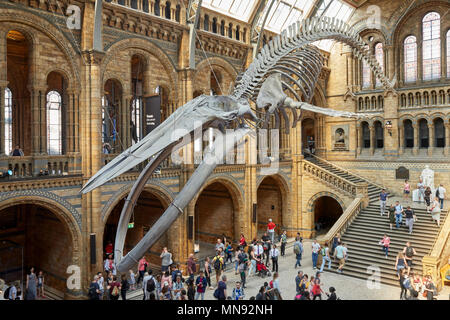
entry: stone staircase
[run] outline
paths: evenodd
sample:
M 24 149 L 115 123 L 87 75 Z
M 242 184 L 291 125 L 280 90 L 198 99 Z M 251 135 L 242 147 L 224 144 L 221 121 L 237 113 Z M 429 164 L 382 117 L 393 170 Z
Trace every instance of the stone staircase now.
M 408 240 L 417 253 L 413 258 L 413 264 L 412 271 L 422 274 L 422 258 L 429 253 L 440 231 L 424 207 L 412 207 L 418 219 L 414 224 L 413 233 L 409 235 L 408 229 L 404 224 L 397 230 L 394 225 L 391 231 L 387 214 L 381 217 L 378 202 L 381 186 L 376 185 L 365 179 L 353 175 L 348 171 L 341 169 L 326 161 L 318 158 L 306 159 L 329 171 L 353 182 L 368 182 L 369 206 L 359 213 L 341 237 L 348 249 L 348 258 L 342 274 L 362 279 L 368 279 L 375 272 L 372 270 L 379 270 L 381 283 L 398 286 L 398 279 L 394 268 L 397 254 L 403 249 Z M 391 238 L 391 244 L 387 260 L 381 247 L 378 243 L 385 233 Z M 448 212 L 441 212 L 441 225 L 442 227 Z M 332 261 L 332 272 L 336 272 L 338 265 L 337 261 Z M 323 270 L 327 271 L 327 265 Z

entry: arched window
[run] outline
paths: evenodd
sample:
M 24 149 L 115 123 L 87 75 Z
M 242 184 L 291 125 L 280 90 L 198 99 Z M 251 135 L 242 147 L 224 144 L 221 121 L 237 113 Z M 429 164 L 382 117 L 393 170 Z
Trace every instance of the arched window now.
M 5 89 L 5 98 L 4 96 L 5 102 L 5 149 L 4 151 L 6 155 L 10 154 L 12 150 L 12 93 L 8 87 L 6 88 Z
M 382 71 L 384 71 L 384 59 L 383 44 L 380 42 L 375 45 L 375 56 L 378 63 L 380 64 Z M 381 86 L 381 82 L 377 77 L 376 82 L 376 87 Z
M 443 120 L 440 118 L 438 118 L 434 120 L 434 132 L 435 142 L 434 146 L 438 148 L 442 148 L 445 147 L 445 129 Z
M 229 38 L 233 38 L 233 25 L 234 24 L 230 23 L 228 29 L 228 36 Z
M 204 29 L 205 31 L 209 31 L 209 17 L 210 16 L 206 15 L 204 17 Z
M 429 103 L 429 95 L 427 91 L 425 91 L 423 95 L 423 102 L 425 106 L 431 105 Z
M 415 82 L 417 79 L 417 44 L 415 36 L 410 36 L 405 39 L 404 44 L 404 73 L 405 82 Z
M 240 39 L 240 26 L 237 26 L 236 29 L 236 35 L 235 39 L 239 41 Z
M 213 33 L 217 33 L 217 18 L 213 18 L 212 25 L 212 31 Z
M 221 21 L 220 30 L 220 34 L 223 36 L 225 36 L 225 21 L 223 20 Z
M 147 13 L 149 12 L 149 4 L 148 0 L 143 0 L 142 5 L 143 11 Z
M 378 96 L 378 110 L 383 110 L 384 106 L 384 100 L 383 96 L 379 95 L 381 96 Z
M 140 141 L 141 137 L 141 111 L 142 99 L 141 97 L 137 97 L 132 100 L 132 119 L 131 117 L 132 125 L 132 140 L 136 143 Z
M 414 146 L 414 129 L 412 125 L 412 121 L 408 119 L 407 119 L 403 121 L 404 131 L 404 138 L 405 148 L 413 148 Z
M 367 122 L 363 122 L 362 124 L 362 128 L 363 148 L 370 148 L 371 143 L 370 142 L 370 133 L 369 126 Z
M 447 33 L 447 78 L 450 78 L 450 30 L 448 30 Z
M 358 100 L 358 110 L 360 111 L 364 110 L 363 103 L 363 99 L 361 96 Z
M 165 18 L 170 20 L 171 18 L 171 4 L 168 0 L 165 5 Z
M 419 134 L 420 148 L 428 148 L 429 146 L 429 133 L 428 124 L 426 119 L 421 119 L 419 122 Z
M 365 99 L 365 110 L 370 110 L 370 99 L 371 98 L 367 97 Z
M 434 91 L 431 91 L 431 99 L 432 103 L 430 104 L 434 105 L 437 105 L 437 95 L 436 91 L 432 90 Z
M 408 96 L 408 107 L 414 107 L 414 97 L 413 93 L 409 93 Z
M 421 93 L 419 92 L 417 92 L 415 98 L 416 106 L 420 106 L 422 104 Z
M 137 9 L 137 0 L 131 0 L 131 8 L 136 9 Z
M 371 110 L 376 110 L 377 108 L 377 100 L 375 96 L 373 96 L 371 100 Z
M 154 7 L 154 13 L 156 16 L 160 16 L 160 0 L 155 0 Z
M 406 107 L 406 96 L 405 94 L 401 94 L 400 103 L 401 107 Z
M 181 6 L 179 5 L 176 6 L 175 16 L 175 20 L 178 22 L 180 22 Z
M 423 29 L 423 80 L 428 80 L 439 79 L 441 75 L 441 64 L 440 57 L 441 59 L 440 25 L 440 15 L 435 12 L 429 12 L 423 19 L 422 25 Z
M 369 88 L 371 84 L 371 70 L 369 64 L 364 60 L 363 59 L 362 66 L 362 71 L 361 69 L 362 77 L 362 88 Z
M 376 121 L 374 124 L 375 130 L 375 148 L 383 148 L 384 146 L 384 131 L 382 125 L 380 121 Z
M 62 102 L 61 95 L 56 91 L 50 91 L 47 95 L 47 151 L 49 155 L 58 155 L 62 154 L 62 129 L 61 114 Z

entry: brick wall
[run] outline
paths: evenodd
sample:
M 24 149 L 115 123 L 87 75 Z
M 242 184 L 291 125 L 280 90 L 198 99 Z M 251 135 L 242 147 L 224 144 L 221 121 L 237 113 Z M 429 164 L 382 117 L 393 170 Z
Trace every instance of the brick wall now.
M 274 180 L 269 178 L 263 182 L 258 189 L 257 196 L 257 219 L 258 233 L 264 233 L 267 229 L 268 218 L 272 220 L 276 225 L 276 233 L 279 234 L 281 233 L 282 221 L 282 200 L 280 191 L 276 184 Z

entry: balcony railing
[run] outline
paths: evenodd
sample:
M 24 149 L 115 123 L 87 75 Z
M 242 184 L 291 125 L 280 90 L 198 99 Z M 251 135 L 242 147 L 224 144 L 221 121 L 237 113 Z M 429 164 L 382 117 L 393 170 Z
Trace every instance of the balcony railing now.
M 450 87 L 446 86 L 447 87 L 438 87 L 431 89 L 412 89 L 399 92 L 399 109 L 402 110 L 420 108 L 443 107 L 450 107 Z
M 77 174 L 81 172 L 77 166 L 77 162 L 74 157 L 64 155 L 52 156 L 39 155 L 41 156 L 6 156 L 0 157 L 0 169 L 3 175 L 7 175 L 11 179 L 46 175 L 57 176 L 62 176 L 70 174 Z

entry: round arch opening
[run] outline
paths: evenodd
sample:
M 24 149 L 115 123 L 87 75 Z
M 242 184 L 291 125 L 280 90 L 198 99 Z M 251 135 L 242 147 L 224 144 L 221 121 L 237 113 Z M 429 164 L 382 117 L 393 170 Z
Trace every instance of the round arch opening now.
M 222 182 L 214 182 L 203 189 L 196 202 L 195 207 L 194 227 L 195 233 L 195 241 L 198 251 L 198 255 L 200 258 L 213 255 L 215 251 L 215 245 L 218 239 L 226 238 L 226 241 L 234 242 L 239 236 L 235 219 L 235 213 L 237 206 L 229 189 Z
M 26 283 L 26 277 L 32 267 L 34 267 L 36 275 L 42 270 L 45 280 L 45 294 L 56 299 L 62 299 L 67 291 L 66 283 L 68 275 L 66 271 L 69 266 L 73 264 L 74 240 L 68 225 L 58 214 L 58 209 L 52 210 L 40 205 L 32 203 L 25 203 L 11 206 L 0 210 L 0 278 L 8 284 L 13 282 L 20 283 L 23 294 Z
M 275 235 L 281 234 L 282 224 L 282 216 L 283 208 L 282 193 L 279 182 L 274 177 L 265 177 L 257 189 L 257 214 L 256 218 L 257 226 L 257 234 L 258 238 L 266 232 L 267 228 L 268 220 L 272 218 L 272 222 L 276 224 Z
M 315 200 L 314 205 L 314 229 L 316 234 L 325 234 L 335 223 L 343 213 L 343 209 L 340 204 L 337 200 L 331 197 L 327 196 L 323 196 Z
M 155 222 L 159 219 L 167 208 L 167 204 L 159 197 L 149 190 L 144 190 L 141 194 L 137 202 L 130 220 L 129 228 L 126 236 L 123 255 L 125 255 L 134 248 L 150 229 Z M 116 234 L 121 212 L 124 206 L 126 195 L 111 211 L 105 224 L 103 236 L 103 258 L 106 259 L 107 253 L 114 252 L 113 248 L 115 243 Z M 146 259 L 153 265 L 160 266 L 161 261 L 160 256 L 162 249 L 166 246 L 171 251 L 169 244 L 168 233 L 165 233 L 146 253 Z

